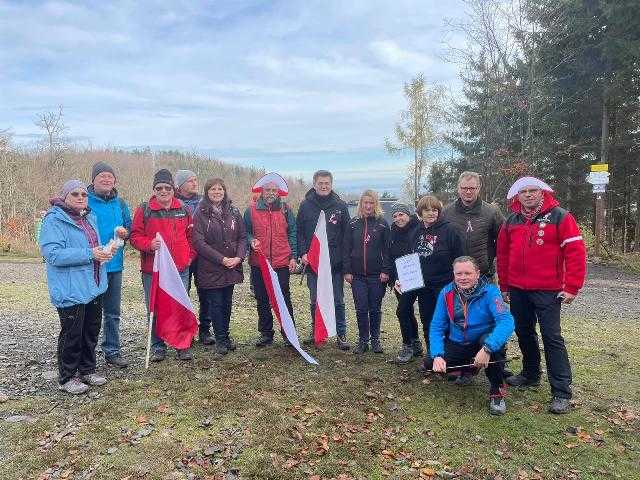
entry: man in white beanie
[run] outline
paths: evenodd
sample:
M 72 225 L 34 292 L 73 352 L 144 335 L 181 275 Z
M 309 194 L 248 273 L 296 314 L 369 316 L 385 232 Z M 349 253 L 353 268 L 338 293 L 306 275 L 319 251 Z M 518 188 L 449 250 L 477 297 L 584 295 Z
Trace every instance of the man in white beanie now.
M 192 170 L 182 169 L 176 172 L 175 177 L 175 197 L 180 200 L 191 214 L 193 216 L 202 197 L 198 192 L 198 181 L 197 176 Z M 211 321 L 209 308 L 204 293 L 196 286 L 196 290 L 199 301 L 199 341 L 206 346 L 215 343 L 215 339 L 211 334 Z M 192 281 L 196 275 L 198 264 L 198 259 L 196 258 L 189 267 L 189 277 L 187 291 L 190 292 Z
M 557 414 L 570 412 L 571 387 L 572 377 L 567 350 L 561 333 L 560 318 L 561 304 L 570 304 L 577 295 L 584 282 L 586 271 L 586 252 L 583 238 L 573 215 L 559 206 L 549 185 L 535 177 L 523 177 L 515 182 L 507 195 L 512 213 L 507 219 L 498 236 L 497 251 L 497 267 L 500 287 L 505 301 L 511 303 L 511 311 L 515 320 L 515 329 L 523 358 L 523 368 L 521 373 L 507 378 L 507 384 L 521 387 L 536 386 L 540 384 L 541 370 L 540 365 L 541 361 L 535 325 L 539 323 L 544 349 L 548 377 L 553 397 L 548 411 Z

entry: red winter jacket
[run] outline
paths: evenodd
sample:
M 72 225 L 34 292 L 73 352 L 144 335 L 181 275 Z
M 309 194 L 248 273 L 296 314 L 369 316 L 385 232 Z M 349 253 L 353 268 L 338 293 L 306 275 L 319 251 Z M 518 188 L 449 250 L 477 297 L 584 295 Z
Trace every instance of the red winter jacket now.
M 559 203 L 550 193 L 545 191 L 543 205 L 537 217 L 530 221 L 521 214 L 521 204 L 516 197 L 510 207 L 513 213 L 507 218 L 499 233 L 497 244 L 497 268 L 501 292 L 512 288 L 531 290 L 567 291 L 575 296 L 583 285 L 586 272 L 586 249 L 580 230 L 572 214 L 559 207 Z
M 154 251 L 150 249 L 150 243 L 155 238 L 156 232 L 160 233 L 168 248 L 179 272 L 181 272 L 190 265 L 191 261 L 196 258 L 197 254 L 192 244 L 192 218 L 187 209 L 183 206 L 182 202 L 174 197 L 169 209 L 162 208 L 154 195 L 147 203 L 147 218 L 145 218 L 145 210 L 144 205 L 139 206 L 135 211 L 130 238 L 131 245 L 141 252 L 141 271 L 145 273 L 152 273 L 153 267 Z

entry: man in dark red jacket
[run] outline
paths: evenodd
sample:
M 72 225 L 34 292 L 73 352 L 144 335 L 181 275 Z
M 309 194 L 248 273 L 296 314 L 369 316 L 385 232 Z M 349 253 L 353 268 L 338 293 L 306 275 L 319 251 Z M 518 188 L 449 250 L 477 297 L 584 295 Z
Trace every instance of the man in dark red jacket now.
M 572 214 L 560 207 L 558 202 L 552 195 L 553 191 L 546 183 L 533 177 L 523 177 L 514 183 L 507 196 L 512 211 L 499 233 L 497 247 L 497 265 L 500 287 L 505 301 L 510 302 L 519 344 L 523 357 L 523 369 L 520 374 L 507 378 L 507 383 L 522 387 L 539 385 L 541 374 L 540 365 L 541 361 L 535 325 L 539 321 L 543 343 L 548 376 L 553 396 L 549 411 L 557 414 L 570 412 L 571 384 L 572 380 L 569 360 L 560 325 L 560 309 L 562 303 L 570 304 L 577 295 L 584 282 L 586 271 L 586 250 L 580 230 Z
M 249 259 L 251 270 L 251 282 L 254 288 L 257 305 L 259 337 L 255 343 L 256 347 L 264 347 L 272 344 L 274 335 L 273 318 L 267 292 L 258 263 L 257 252 L 264 254 L 276 273 L 284 299 L 290 314 L 293 320 L 293 311 L 290 292 L 290 274 L 296 269 L 297 241 L 295 217 L 282 198 L 288 194 L 288 187 L 285 180 L 276 173 L 268 173 L 258 180 L 251 191 L 260 195 L 244 212 L 244 221 L 251 252 Z M 289 343 L 283 333 L 285 344 Z
M 160 247 L 160 242 L 156 237 L 156 233 L 160 233 L 170 252 L 186 289 L 189 281 L 189 266 L 197 254 L 192 245 L 191 235 L 193 223 L 191 214 L 185 207 L 181 201 L 174 197 L 174 185 L 171 173 L 165 169 L 161 169 L 155 174 L 153 182 L 154 194 L 149 200 L 138 207 L 135 212 L 131 230 L 130 241 L 133 247 L 141 252 L 141 269 L 147 312 L 149 308 L 149 298 L 155 251 Z M 151 360 L 158 362 L 164 360 L 166 356 L 166 345 L 155 333 L 155 321 L 152 330 L 152 348 L 153 352 Z M 180 360 L 189 360 L 193 358 L 190 349 L 177 351 L 177 355 Z

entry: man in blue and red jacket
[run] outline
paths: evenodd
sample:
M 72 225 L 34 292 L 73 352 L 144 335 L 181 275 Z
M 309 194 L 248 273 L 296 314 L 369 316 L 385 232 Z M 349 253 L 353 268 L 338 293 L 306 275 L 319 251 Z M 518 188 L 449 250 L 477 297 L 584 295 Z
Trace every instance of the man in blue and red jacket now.
M 514 183 L 506 197 L 511 201 L 510 208 L 512 212 L 499 233 L 497 247 L 497 266 L 500 287 L 505 301 L 510 302 L 516 326 L 516 332 L 523 357 L 523 368 L 521 373 L 507 378 L 507 383 L 522 387 L 539 385 L 541 374 L 541 359 L 535 327 L 536 321 L 540 324 L 548 376 L 553 398 L 548 411 L 559 414 L 570 412 L 571 384 L 572 380 L 570 364 L 560 325 L 561 303 L 570 304 L 577 295 L 584 282 L 586 271 L 586 250 L 580 230 L 572 214 L 562 208 L 552 194 L 553 190 L 545 182 L 533 177 L 523 177 Z
M 490 382 L 489 412 L 494 415 L 503 415 L 506 411 L 504 380 L 504 364 L 506 357 L 505 345 L 514 331 L 514 320 L 502 298 L 499 290 L 495 285 L 483 279 L 477 262 L 472 256 L 462 256 L 455 259 L 453 264 L 454 280 L 440 291 L 431 323 L 429 335 L 430 351 L 433 361 L 433 372 L 448 373 L 459 378 L 469 378 L 465 373 L 472 373 L 479 368 L 485 368 L 486 375 Z M 473 363 L 474 367 L 455 368 Z

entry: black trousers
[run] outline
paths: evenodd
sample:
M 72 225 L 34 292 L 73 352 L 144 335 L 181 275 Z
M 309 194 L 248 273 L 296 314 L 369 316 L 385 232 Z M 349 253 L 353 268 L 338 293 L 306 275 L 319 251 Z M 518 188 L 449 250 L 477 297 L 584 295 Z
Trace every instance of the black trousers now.
M 273 324 L 274 320 L 266 288 L 259 267 L 251 266 L 251 281 L 254 287 L 254 292 L 257 304 L 258 322 L 258 330 L 262 335 L 273 338 L 274 330 Z M 293 309 L 291 301 L 290 286 L 290 273 L 288 267 L 283 267 L 274 269 L 277 275 L 278 281 L 288 310 L 291 316 L 294 321 Z
M 426 357 L 429 357 L 429 334 L 430 326 L 434 311 L 437 303 L 437 299 L 440 292 L 444 285 L 429 285 L 416 291 L 418 302 L 420 317 L 423 329 L 423 334 L 425 341 L 426 349 L 427 347 Z
M 517 335 L 519 346 L 523 356 L 523 375 L 530 379 L 539 379 L 541 375 L 541 358 L 536 330 L 536 322 L 539 323 L 541 332 L 548 377 L 553 395 L 559 397 L 568 399 L 572 397 L 571 385 L 572 381 L 572 375 L 567 350 L 561 332 L 560 320 L 561 300 L 557 297 L 558 291 L 528 291 L 517 289 L 510 289 L 510 308 L 515 320 L 515 330 Z
M 233 295 L 234 285 L 230 285 L 225 287 L 213 289 L 203 289 L 203 293 L 206 298 L 211 316 L 213 325 L 214 335 L 218 343 L 229 340 L 229 327 L 231 315 Z
M 418 328 L 417 319 L 415 314 L 414 305 L 418 295 L 417 291 L 414 290 L 400 294 L 394 288 L 394 292 L 398 301 L 396 311 L 396 315 L 399 321 L 402 339 L 404 345 L 410 345 L 414 340 L 418 339 Z
M 482 342 L 480 341 L 474 343 L 464 344 L 455 343 L 446 338 L 445 343 L 445 360 L 448 368 L 454 367 L 460 365 L 467 365 L 473 363 L 475 356 L 482 347 Z M 485 370 L 485 374 L 490 382 L 490 394 L 499 394 L 504 381 L 504 363 L 496 363 L 494 364 L 489 364 Z M 506 351 L 503 347 L 500 351 L 494 352 L 490 355 L 490 361 L 503 361 L 506 357 Z M 474 367 L 466 367 L 461 369 L 459 373 L 471 373 L 475 371 Z M 454 373 L 454 370 L 447 373 Z
M 102 319 L 102 295 L 87 304 L 81 304 L 57 309 L 60 318 L 61 328 L 58 339 L 57 358 L 60 384 L 64 384 L 77 374 L 83 375 L 94 373 L 96 366 L 96 355 L 95 350 L 99 337 Z

